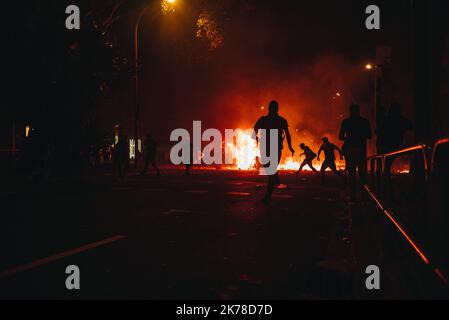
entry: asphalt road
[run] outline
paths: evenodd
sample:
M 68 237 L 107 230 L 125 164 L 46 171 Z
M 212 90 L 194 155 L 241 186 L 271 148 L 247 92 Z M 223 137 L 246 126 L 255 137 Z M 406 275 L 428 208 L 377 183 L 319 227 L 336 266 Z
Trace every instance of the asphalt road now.
M 2 220 L 0 232 L 0 299 L 270 299 L 349 299 L 358 297 L 361 280 L 351 240 L 351 220 L 345 200 L 345 187 L 340 180 L 332 177 L 324 187 L 315 175 L 307 172 L 299 178 L 291 174 L 283 174 L 281 178 L 288 188 L 275 190 L 271 206 L 265 207 L 260 201 L 264 193 L 266 179 L 253 173 L 216 171 L 196 171 L 188 178 L 180 171 L 171 170 L 158 177 L 151 174 L 145 177 L 131 176 L 121 183 L 113 175 L 73 182 L 59 181 L 2 195 Z M 80 268 L 80 290 L 67 290 L 65 283 L 68 276 L 65 271 L 70 264 Z

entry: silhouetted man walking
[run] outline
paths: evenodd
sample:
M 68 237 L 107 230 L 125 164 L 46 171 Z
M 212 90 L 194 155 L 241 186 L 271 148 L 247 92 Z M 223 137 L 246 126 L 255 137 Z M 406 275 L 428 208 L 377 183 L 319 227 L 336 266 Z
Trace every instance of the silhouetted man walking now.
M 317 157 L 316 153 L 311 150 L 310 147 L 306 146 L 303 142 L 302 144 L 301 142 L 300 147 L 304 152 L 300 154 L 300 158 L 303 154 L 305 156 L 305 160 L 301 163 L 300 167 L 296 174 L 299 175 L 300 173 L 306 165 L 315 172 L 318 173 L 318 170 L 314 168 L 313 163 L 312 165 L 313 160 Z
M 159 174 L 160 176 L 160 172 L 156 164 L 157 146 L 157 142 L 152 138 L 150 134 L 147 134 L 144 144 L 145 158 L 145 162 L 143 170 L 141 173 L 142 177 L 147 171 L 150 163 L 156 171 L 158 176 Z
M 120 180 L 124 180 L 125 175 L 129 162 L 129 149 L 130 151 L 128 140 L 126 135 L 122 135 L 119 141 L 116 145 L 114 151 L 114 158 L 115 164 L 117 167 L 118 172 Z
M 327 168 L 330 168 L 333 173 L 344 179 L 345 179 L 344 175 L 338 171 L 336 165 L 335 151 L 339 151 L 340 159 L 343 159 L 342 153 L 341 149 L 332 143 L 330 143 L 328 138 L 326 137 L 322 138 L 323 143 L 318 152 L 318 156 L 317 160 L 320 161 L 320 156 L 323 151 L 325 155 L 325 159 L 321 167 L 321 180 L 324 185 L 325 181 L 325 173 Z
M 358 171 L 362 183 L 366 183 L 367 159 L 367 145 L 366 141 L 371 138 L 371 128 L 368 120 L 360 116 L 360 109 L 359 105 L 352 105 L 350 108 L 350 117 L 342 121 L 339 137 L 343 142 L 344 140 L 343 153 L 346 159 L 346 164 L 349 177 L 351 201 L 354 201 L 356 197 L 356 172 Z
M 281 159 L 283 147 L 284 133 L 290 150 L 293 156 L 295 151 L 292 146 L 290 133 L 288 127 L 288 121 L 278 114 L 279 110 L 279 105 L 277 101 L 271 101 L 269 104 L 269 114 L 260 118 L 256 123 L 254 127 L 256 138 L 259 130 L 266 129 L 266 142 L 267 157 L 270 158 L 270 130 L 276 129 L 278 132 L 277 151 L 278 153 L 277 164 L 278 166 Z M 280 185 L 280 181 L 276 170 L 276 173 L 268 176 L 268 182 L 266 194 L 262 201 L 265 205 L 269 205 L 274 188 L 276 185 Z M 270 167 L 270 163 L 262 165 L 266 168 Z

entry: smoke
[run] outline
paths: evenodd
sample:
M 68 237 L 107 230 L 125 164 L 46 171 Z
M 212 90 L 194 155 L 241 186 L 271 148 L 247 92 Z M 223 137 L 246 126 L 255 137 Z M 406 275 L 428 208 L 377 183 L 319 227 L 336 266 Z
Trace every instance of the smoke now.
M 236 13 L 225 28 L 223 43 L 217 50 L 208 53 L 207 63 L 196 63 L 193 57 L 197 55 L 189 46 L 170 50 L 161 49 L 153 59 L 152 69 L 142 76 L 143 93 L 140 98 L 144 122 L 158 139 L 167 141 L 171 130 L 178 128 L 191 129 L 193 120 L 202 120 L 203 128 L 232 129 L 243 129 L 252 128 L 258 118 L 267 113 L 268 102 L 276 99 L 280 105 L 280 115 L 288 119 L 295 149 L 303 142 L 317 150 L 323 136 L 338 144 L 338 133 L 341 121 L 347 116 L 349 104 L 356 102 L 362 105 L 362 114 L 368 116 L 372 104 L 373 76 L 362 68 L 365 62 L 354 56 L 354 50 L 366 59 L 366 52 L 360 48 L 356 48 L 346 29 L 329 29 L 330 21 L 312 19 L 297 8 L 293 13 L 279 5 L 277 13 L 261 5 L 256 11 L 245 14 Z M 338 23 L 350 23 L 346 20 Z
M 280 105 L 280 115 L 287 119 L 296 149 L 300 143 L 306 143 L 316 150 L 321 142 L 322 137 L 326 136 L 339 145 L 338 136 L 341 121 L 347 116 L 349 104 L 357 102 L 361 104 L 366 116 L 370 106 L 368 102 L 364 101 L 371 88 L 369 75 L 363 72 L 362 68 L 338 53 L 327 52 L 319 55 L 308 63 L 286 70 L 273 65 L 268 66 L 265 61 L 255 60 L 243 62 L 239 62 L 239 67 L 228 67 L 225 79 L 220 81 L 221 85 L 214 89 L 214 94 L 203 111 L 204 118 L 209 125 L 219 128 L 252 128 L 259 117 L 266 114 L 268 103 L 272 100 L 277 100 Z

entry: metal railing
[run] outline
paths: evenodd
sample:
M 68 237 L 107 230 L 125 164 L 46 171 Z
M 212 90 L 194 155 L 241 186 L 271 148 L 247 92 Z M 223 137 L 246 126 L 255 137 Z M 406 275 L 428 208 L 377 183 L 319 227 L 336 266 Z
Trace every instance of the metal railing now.
M 435 187 L 433 170 L 438 166 L 442 166 L 438 162 L 437 155 L 442 152 L 447 152 L 449 145 L 449 138 L 443 138 L 430 145 L 422 144 L 383 154 L 371 156 L 367 159 L 369 170 L 368 182 L 364 187 L 381 211 L 388 219 L 426 266 L 432 270 L 445 285 L 449 287 L 448 277 L 449 273 L 448 256 L 449 252 L 437 252 L 442 250 L 447 251 L 446 245 L 435 245 L 429 238 L 434 236 L 421 231 L 432 222 L 430 210 L 436 210 L 441 212 L 432 212 L 432 215 L 449 216 L 449 212 L 443 212 L 445 206 L 431 204 L 432 201 L 438 201 L 433 198 Z M 399 197 L 407 197 L 415 200 L 424 202 L 423 206 L 413 207 L 413 203 L 407 205 L 415 211 L 424 211 L 418 212 L 419 220 L 412 220 L 408 224 L 404 222 L 411 217 L 410 212 L 401 212 L 400 206 L 395 206 L 395 202 L 393 182 L 399 182 L 399 188 L 404 186 L 414 190 L 409 181 L 411 181 L 419 187 L 423 195 L 422 199 L 416 200 L 413 192 L 407 195 L 400 194 L 404 190 L 399 190 Z M 409 159 L 412 164 L 401 173 L 392 172 L 395 161 L 402 158 Z M 449 234 L 449 225 L 437 228 L 438 229 Z M 439 194 L 444 196 L 447 194 L 447 190 L 440 190 Z M 434 259 L 434 257 L 446 256 L 446 259 Z M 420 210 L 424 207 L 428 210 Z M 441 267 L 440 261 L 444 261 Z

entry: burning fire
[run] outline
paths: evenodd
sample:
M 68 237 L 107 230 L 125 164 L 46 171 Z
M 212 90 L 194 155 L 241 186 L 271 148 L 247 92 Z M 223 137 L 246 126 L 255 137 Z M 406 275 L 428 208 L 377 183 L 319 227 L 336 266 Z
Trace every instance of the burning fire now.
M 258 161 L 260 158 L 260 151 L 255 140 L 252 135 L 253 131 L 249 130 L 245 131 L 239 130 L 236 134 L 234 143 L 229 143 L 226 145 L 227 151 L 231 152 L 233 156 L 234 166 L 229 169 L 248 170 L 254 170 L 258 169 Z M 302 159 L 297 158 L 290 156 L 283 158 L 277 170 L 284 171 L 295 171 L 299 170 Z M 344 170 L 345 166 L 344 161 L 337 161 L 337 166 L 339 170 Z M 313 164 L 318 171 L 320 169 L 320 165 L 316 162 Z M 307 165 L 302 169 L 305 171 L 312 171 Z
M 252 138 L 251 130 L 245 131 L 240 130 L 236 132 L 235 143 L 228 143 L 226 147 L 233 154 L 233 158 L 235 162 L 236 168 L 242 170 L 247 170 L 256 169 L 257 165 L 257 160 L 260 156 L 260 152 L 257 146 L 256 140 Z
M 295 171 L 299 170 L 300 166 L 300 163 L 296 161 L 295 161 L 293 157 L 288 157 L 279 165 L 278 170 L 291 171 Z M 307 167 L 306 166 L 305 170 L 312 170 Z
M 236 133 L 235 143 L 228 143 L 226 147 L 233 154 L 233 158 L 235 163 L 235 168 L 242 170 L 253 170 L 257 169 L 258 164 L 257 162 L 260 157 L 260 151 L 257 145 L 256 141 L 252 136 L 252 130 L 242 131 L 241 130 Z M 292 157 L 288 157 L 283 161 L 282 161 L 279 167 L 279 170 L 298 170 L 301 164 Z

